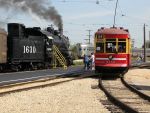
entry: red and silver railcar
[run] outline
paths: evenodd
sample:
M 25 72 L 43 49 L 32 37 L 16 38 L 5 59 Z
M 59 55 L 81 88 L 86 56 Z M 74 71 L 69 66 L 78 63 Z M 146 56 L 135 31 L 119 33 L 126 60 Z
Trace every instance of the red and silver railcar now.
M 102 28 L 98 30 L 95 34 L 95 70 L 98 72 L 115 72 L 113 73 L 120 71 L 118 72 L 123 71 L 129 68 L 130 64 L 130 37 L 129 33 L 127 29 L 113 27 L 111 28 Z

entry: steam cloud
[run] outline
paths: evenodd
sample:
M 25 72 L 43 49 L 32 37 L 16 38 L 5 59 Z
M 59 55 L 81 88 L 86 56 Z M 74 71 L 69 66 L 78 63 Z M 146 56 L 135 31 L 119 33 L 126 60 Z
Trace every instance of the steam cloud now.
M 3 8 L 7 10 L 12 8 L 16 10 L 14 11 L 21 11 L 29 13 L 30 12 L 36 15 L 40 18 L 42 18 L 46 20 L 50 20 L 53 21 L 54 24 L 60 28 L 62 28 L 62 20 L 61 16 L 60 16 L 55 8 L 56 7 L 51 6 L 51 4 L 46 2 L 46 0 L 0 0 L 0 8 Z M 50 6 L 47 6 L 48 5 Z

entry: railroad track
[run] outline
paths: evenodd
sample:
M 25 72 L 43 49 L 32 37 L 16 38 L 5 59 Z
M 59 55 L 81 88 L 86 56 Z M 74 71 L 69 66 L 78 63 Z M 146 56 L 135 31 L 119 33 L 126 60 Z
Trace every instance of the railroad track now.
M 79 70 L 81 71 L 73 71 L 70 73 L 62 73 L 64 72 L 57 74 L 52 74 L 52 75 L 47 72 L 44 71 L 43 74 L 45 75 L 41 75 L 42 73 L 40 75 L 34 72 L 29 73 L 27 72 L 19 72 L 15 74 L 21 74 L 23 75 L 19 75 L 21 76 L 25 76 L 23 74 L 28 73 L 30 75 L 31 73 L 31 76 L 22 78 L 20 77 L 18 77 L 18 80 L 17 77 L 13 77 L 15 78 L 13 79 L 8 80 L 0 81 L 0 87 L 3 86 L 8 86 L 6 85 L 10 86 L 12 83 L 12 85 L 28 83 L 28 82 L 32 82 L 42 79 L 48 79 L 46 78 L 51 79 L 55 79 L 65 77 L 71 77 L 79 75 L 84 73 L 84 70 Z M 16 75 L 12 73 L 13 74 L 9 73 L 5 73 L 7 74 L 10 75 L 6 77 L 12 76 L 13 75 L 14 76 Z M 0 76 L 4 76 L 3 74 L 1 75 Z
M 123 112 L 128 113 L 150 113 L 150 97 L 146 95 L 141 92 L 140 92 L 133 87 L 128 84 L 124 79 L 123 77 L 119 77 L 121 78 L 112 79 L 108 79 L 102 80 L 102 78 L 99 78 L 99 86 L 104 92 L 107 95 L 108 99 L 114 104 L 110 104 L 110 102 L 107 106 L 107 103 L 105 103 L 107 108 L 109 108 L 109 110 L 112 110 L 113 113 L 119 113 Z M 114 106 L 115 104 L 115 108 Z M 110 107 L 111 105 L 111 108 Z
M 148 63 L 140 64 L 137 63 L 137 64 L 131 66 L 131 69 L 141 68 L 142 69 L 147 68 L 145 69 L 150 69 L 150 65 Z
M 3 96 L 7 94 L 18 92 L 27 90 L 41 88 L 46 87 L 50 86 L 48 87 L 59 85 L 63 83 L 69 82 L 75 80 L 86 78 L 94 75 L 90 74 L 90 75 L 86 73 L 81 72 L 83 73 L 76 73 L 68 75 L 58 76 L 51 77 L 49 78 L 45 78 L 37 80 L 25 82 L 21 83 L 13 84 L 2 86 L 0 86 L 0 96 Z
M 143 69 L 150 69 L 150 66 L 146 65 L 142 65 L 140 66 L 132 66 L 131 69 L 140 69 L 138 68 Z

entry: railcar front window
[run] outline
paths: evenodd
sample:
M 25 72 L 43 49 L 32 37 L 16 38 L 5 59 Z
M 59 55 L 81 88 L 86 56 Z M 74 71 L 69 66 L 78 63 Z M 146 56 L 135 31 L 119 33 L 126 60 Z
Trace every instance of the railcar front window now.
M 118 52 L 121 53 L 126 53 L 126 42 L 118 42 Z
M 118 39 L 118 52 L 121 53 L 126 53 L 126 39 Z
M 103 53 L 104 53 L 104 43 L 96 43 L 96 52 Z
M 106 42 L 106 53 L 115 53 L 117 51 L 116 48 L 117 50 L 116 46 L 116 42 Z

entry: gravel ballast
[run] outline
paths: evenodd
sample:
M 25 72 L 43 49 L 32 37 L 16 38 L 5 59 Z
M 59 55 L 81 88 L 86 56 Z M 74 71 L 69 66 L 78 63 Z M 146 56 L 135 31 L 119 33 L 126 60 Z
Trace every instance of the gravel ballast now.
M 144 87 L 147 87 L 147 89 L 146 89 L 140 90 L 149 95 L 150 95 L 150 69 L 132 69 L 134 70 L 129 70 L 127 74 L 126 72 L 125 79 L 126 81 L 131 84 L 136 85 L 136 87 L 139 87 L 141 89 Z
M 69 82 L 65 83 L 55 86 L 51 87 L 47 87 L 25 91 L 13 93 L 0 97 L 0 103 L 1 107 L 0 108 L 0 113 L 110 113 L 100 102 L 100 98 L 105 98 L 104 94 L 100 89 L 96 88 L 91 88 L 98 85 L 98 79 L 87 78 L 85 79 L 76 80 Z

